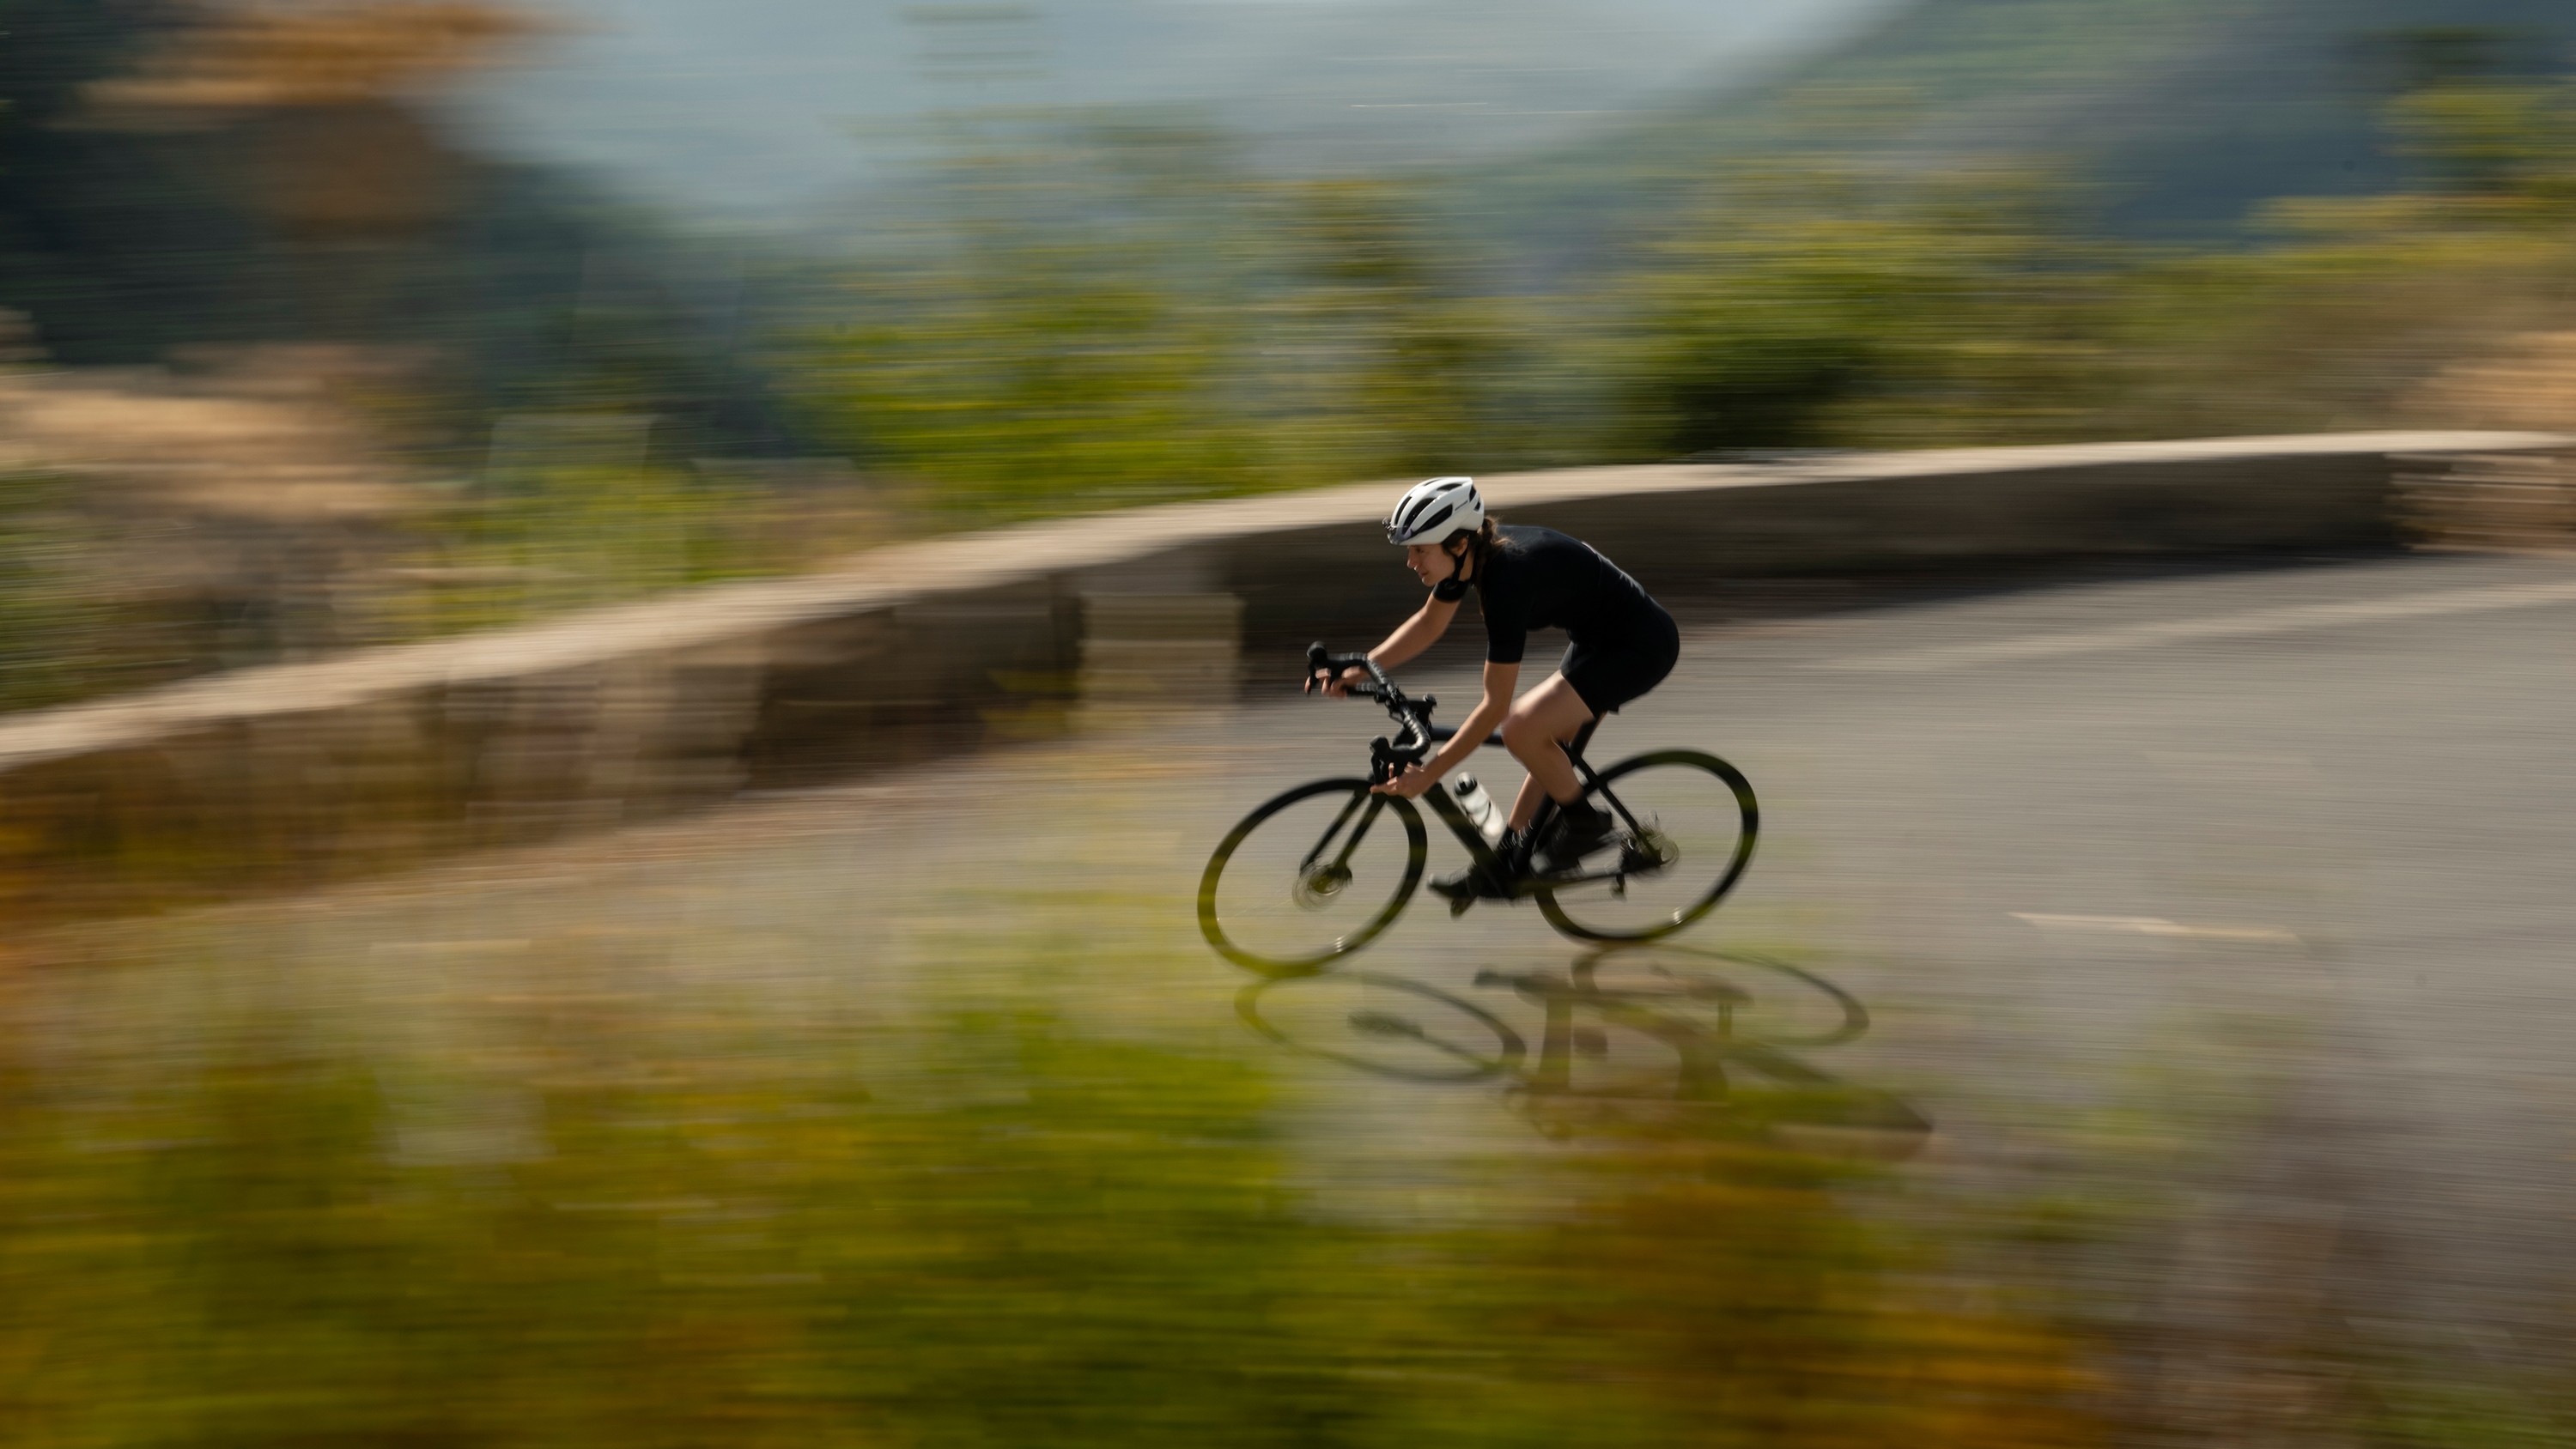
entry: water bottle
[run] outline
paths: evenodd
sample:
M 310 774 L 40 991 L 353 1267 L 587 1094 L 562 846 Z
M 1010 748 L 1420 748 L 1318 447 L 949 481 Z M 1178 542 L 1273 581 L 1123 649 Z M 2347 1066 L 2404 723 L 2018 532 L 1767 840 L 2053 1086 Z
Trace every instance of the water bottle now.
M 1505 823 L 1501 812 L 1473 775 L 1463 773 L 1455 778 L 1451 788 L 1458 804 L 1468 819 L 1490 846 L 1499 843 Z

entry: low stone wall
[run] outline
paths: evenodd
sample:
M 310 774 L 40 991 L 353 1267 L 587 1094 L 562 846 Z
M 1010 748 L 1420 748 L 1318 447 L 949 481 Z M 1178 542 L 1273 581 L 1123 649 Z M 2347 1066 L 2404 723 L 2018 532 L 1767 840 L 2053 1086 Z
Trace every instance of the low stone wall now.
M 2449 454 L 2426 458 L 2400 478 L 2396 510 L 2400 525 L 2416 545 L 2425 548 L 2565 554 L 2576 550 L 2576 450 L 2525 450 L 2496 454 Z
M 1041 735 L 1108 708 L 1226 691 L 1243 640 L 1362 639 L 1417 605 L 1419 593 L 1374 528 L 1397 484 L 1368 484 L 1316 492 L 1170 506 L 1038 524 L 879 550 L 834 573 L 703 589 L 523 628 L 232 675 L 0 723 L 0 912 L 17 923 L 326 882 L 474 849 L 669 815 L 754 790 L 792 788 L 976 743 Z M 2564 437 L 2518 434 L 2375 434 L 1828 457 L 1784 464 L 1574 470 L 1480 480 L 1499 515 L 1557 526 L 1595 543 L 1659 595 L 1687 600 L 1729 579 L 1984 567 L 2058 556 L 2353 548 L 2398 542 L 2392 495 L 2406 458 L 2473 453 L 2489 459 L 2565 446 Z

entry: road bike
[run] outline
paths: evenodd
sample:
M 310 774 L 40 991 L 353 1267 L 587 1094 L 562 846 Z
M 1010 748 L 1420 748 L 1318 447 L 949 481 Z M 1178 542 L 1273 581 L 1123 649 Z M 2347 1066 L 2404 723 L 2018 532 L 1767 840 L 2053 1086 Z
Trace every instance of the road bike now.
M 1319 643 L 1308 650 L 1310 671 L 1363 669 L 1370 682 L 1349 692 L 1379 702 L 1402 730 L 1373 740 L 1368 776 L 1329 778 L 1293 788 L 1255 808 L 1217 844 L 1200 881 L 1197 909 L 1203 935 L 1224 958 L 1265 976 L 1292 976 L 1317 972 L 1378 936 L 1400 915 L 1423 878 L 1428 832 L 1412 801 L 1373 791 L 1455 734 L 1431 724 L 1435 698 L 1410 699 L 1365 655 L 1332 656 Z M 1570 868 L 1516 876 L 1498 852 L 1499 820 L 1482 827 L 1459 802 L 1480 792 L 1461 771 L 1420 797 L 1467 852 L 1477 889 L 1451 898 L 1453 917 L 1481 898 L 1534 901 L 1551 926 L 1576 939 L 1605 943 L 1646 942 L 1670 935 L 1706 915 L 1740 879 L 1753 853 L 1760 818 L 1754 792 L 1742 773 L 1722 759 L 1694 749 L 1641 753 L 1596 772 L 1583 756 L 1597 721 L 1586 724 L 1566 748 L 1587 799 L 1612 814 L 1610 835 Z M 1557 808 L 1547 800 L 1531 825 L 1530 839 L 1543 839 Z

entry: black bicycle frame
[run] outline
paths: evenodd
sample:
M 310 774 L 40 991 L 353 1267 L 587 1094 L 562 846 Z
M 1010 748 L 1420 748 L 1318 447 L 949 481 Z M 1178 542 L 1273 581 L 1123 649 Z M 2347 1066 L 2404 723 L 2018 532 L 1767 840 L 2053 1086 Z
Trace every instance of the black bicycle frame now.
M 1501 859 L 1447 789 L 1435 787 L 1424 795 L 1434 815 L 1440 818 L 1468 850 L 1476 868 L 1488 872 L 1490 878 L 1502 879 Z M 1598 719 L 1586 723 L 1564 750 L 1588 793 L 1606 802 L 1631 830 L 1643 834 L 1644 826 L 1603 783 L 1581 753 L 1598 724 Z M 1621 864 L 1613 869 L 1571 876 L 1552 877 L 1545 882 L 1551 888 L 1600 880 L 1623 878 L 1628 874 L 1624 854 Z M 1542 831 L 1559 809 L 1552 797 L 1544 797 L 1531 823 L 1532 838 Z M 1456 737 L 1454 728 L 1430 729 L 1429 738 L 1435 742 Z M 1515 890 L 1515 896 L 1527 894 L 1530 887 L 1526 882 Z M 1488 737 L 1486 747 L 1499 746 L 1499 736 Z
M 1367 655 L 1331 656 L 1319 642 L 1308 648 L 1309 671 L 1362 667 L 1370 676 L 1375 689 L 1363 692 L 1386 705 L 1390 716 L 1405 724 L 1406 745 L 1398 746 L 1381 737 L 1373 743 L 1371 780 L 1391 779 L 1405 764 L 1418 764 L 1434 743 L 1456 737 L 1455 729 L 1430 726 L 1433 699 L 1408 700 Z M 1476 868 L 1496 880 L 1506 877 L 1502 860 L 1447 790 L 1435 788 L 1425 793 L 1433 812 L 1466 847 Z M 1582 755 L 1599 722 L 1597 717 L 1585 723 L 1564 749 L 1587 792 L 1605 800 L 1630 830 L 1642 835 L 1646 827 L 1604 784 Z M 1372 793 L 1368 805 L 1333 864 L 1344 869 L 1350 857 L 1382 811 L 1383 801 Z M 1321 857 L 1360 802 L 1356 795 L 1300 863 L 1301 877 Z M 1547 880 L 1549 888 L 1604 879 L 1624 879 L 1627 873 L 1624 850 L 1621 864 L 1613 870 Z M 1557 808 L 1552 798 L 1544 797 L 1531 825 L 1533 838 L 1553 818 Z M 1526 881 L 1515 889 L 1514 896 L 1527 894 L 1532 885 Z M 1486 746 L 1500 745 L 1499 734 L 1486 739 Z

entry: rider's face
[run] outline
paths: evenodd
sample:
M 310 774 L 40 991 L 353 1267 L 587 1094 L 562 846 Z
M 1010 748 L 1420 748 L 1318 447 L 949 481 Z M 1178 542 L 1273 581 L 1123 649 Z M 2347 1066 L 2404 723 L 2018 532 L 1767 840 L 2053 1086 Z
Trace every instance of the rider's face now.
M 1406 564 L 1426 587 L 1435 586 L 1451 577 L 1458 567 L 1458 559 L 1435 543 L 1414 543 L 1406 546 Z

